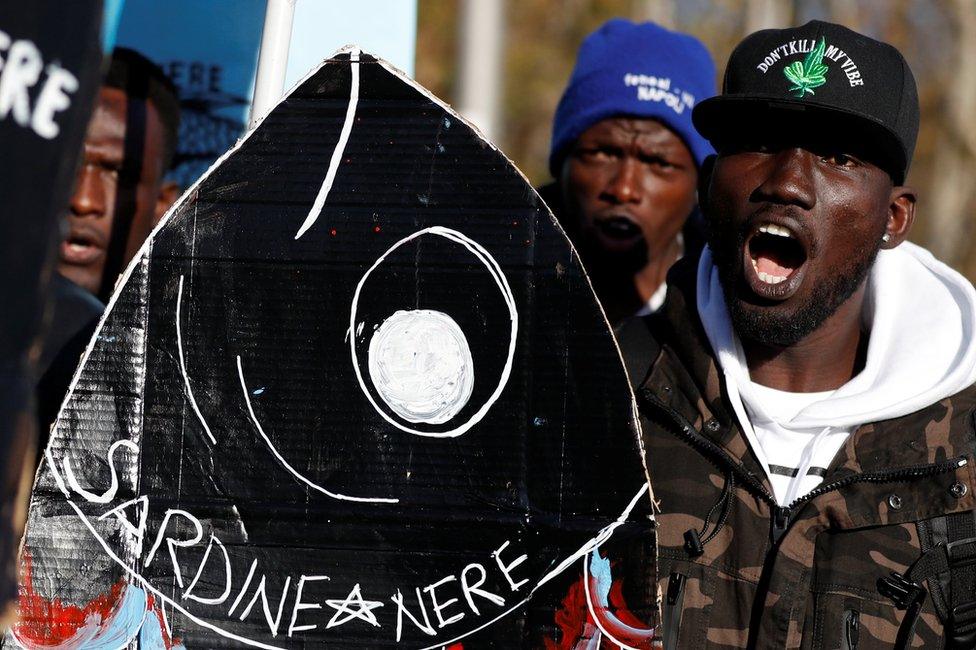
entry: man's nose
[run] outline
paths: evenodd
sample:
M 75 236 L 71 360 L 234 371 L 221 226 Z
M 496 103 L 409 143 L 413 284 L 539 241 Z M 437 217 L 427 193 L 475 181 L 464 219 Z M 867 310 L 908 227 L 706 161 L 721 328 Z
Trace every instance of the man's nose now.
M 100 216 L 105 214 L 105 194 L 99 174 L 99 170 L 96 166 L 84 163 L 79 171 L 75 189 L 71 199 L 70 206 L 73 213 L 80 216 L 88 215 Z
M 639 203 L 642 198 L 642 193 L 640 173 L 640 162 L 631 157 L 626 156 L 621 158 L 615 167 L 614 171 L 603 191 L 603 199 L 616 204 L 631 203 Z
M 799 147 L 784 149 L 772 156 L 768 163 L 769 167 L 765 180 L 754 192 L 753 201 L 758 202 L 766 201 L 783 204 L 790 204 L 806 209 L 812 208 L 816 202 L 814 171 L 814 154 Z

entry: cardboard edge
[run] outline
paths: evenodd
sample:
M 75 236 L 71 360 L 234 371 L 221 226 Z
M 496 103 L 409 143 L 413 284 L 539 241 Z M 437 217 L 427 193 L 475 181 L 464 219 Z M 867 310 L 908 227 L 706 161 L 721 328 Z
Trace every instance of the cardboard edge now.
M 597 298 L 589 275 L 576 248 L 548 206 L 519 167 L 474 125 L 424 87 L 388 62 L 353 45 L 345 45 L 299 79 L 253 127 L 249 129 L 196 180 L 163 215 L 142 244 L 114 285 L 112 294 L 93 334 L 80 359 L 51 429 L 47 448 L 43 451 L 46 463 L 57 485 L 62 488 L 63 480 L 56 468 L 50 451 L 67 405 L 72 396 L 108 318 L 112 313 L 124 287 L 145 256 L 150 252 L 157 234 L 168 225 L 178 211 L 196 195 L 198 188 L 258 130 L 267 116 L 272 113 L 302 85 L 325 66 L 332 64 L 337 56 L 357 50 L 370 56 L 379 64 L 460 121 L 502 156 L 521 177 L 548 212 L 552 224 L 569 245 L 572 256 L 579 265 L 588 286 L 616 348 L 621 368 L 627 381 L 634 421 L 634 428 L 645 474 L 646 487 L 652 506 L 656 505 L 645 456 L 639 412 L 632 383 L 623 360 L 621 349 L 602 305 Z M 41 474 L 44 463 L 40 463 L 36 470 L 32 490 Z M 19 546 L 23 548 L 27 538 L 28 519 Z

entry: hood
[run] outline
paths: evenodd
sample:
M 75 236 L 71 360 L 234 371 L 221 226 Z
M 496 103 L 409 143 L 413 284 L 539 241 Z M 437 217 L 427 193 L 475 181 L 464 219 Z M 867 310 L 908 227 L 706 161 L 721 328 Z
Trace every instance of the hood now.
M 778 423 L 791 429 L 854 428 L 863 424 L 908 415 L 967 388 L 976 381 L 976 294 L 971 283 L 920 247 L 907 242 L 896 248 L 880 252 L 869 276 L 863 317 L 865 328 L 870 332 L 865 367 L 858 375 L 829 395 L 808 405 L 789 422 Z M 699 262 L 698 279 L 698 308 L 705 331 L 725 375 L 737 388 L 742 401 L 750 406 L 748 369 L 740 342 L 732 330 L 717 272 L 712 262 L 710 250 L 706 247 Z

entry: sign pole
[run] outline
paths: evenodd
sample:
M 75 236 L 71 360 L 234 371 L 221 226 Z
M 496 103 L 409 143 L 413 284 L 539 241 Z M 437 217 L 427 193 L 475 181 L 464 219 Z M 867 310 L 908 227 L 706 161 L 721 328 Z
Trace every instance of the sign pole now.
M 282 96 L 292 30 L 296 0 L 268 0 L 255 83 L 249 128 L 253 128 L 276 104 Z

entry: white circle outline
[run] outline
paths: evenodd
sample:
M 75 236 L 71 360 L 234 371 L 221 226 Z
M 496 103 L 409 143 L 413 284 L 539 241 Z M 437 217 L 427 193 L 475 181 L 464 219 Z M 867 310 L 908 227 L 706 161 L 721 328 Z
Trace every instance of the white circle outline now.
M 361 389 L 374 409 L 389 423 L 406 432 L 419 436 L 435 438 L 451 438 L 461 436 L 481 420 L 498 399 L 505 387 L 510 376 L 513 363 L 518 329 L 518 316 L 512 291 L 497 261 L 479 244 L 458 231 L 440 226 L 432 226 L 418 231 L 399 240 L 384 252 L 370 267 L 364 274 L 356 286 L 350 309 L 349 337 L 352 366 Z M 508 308 L 511 322 L 511 332 L 507 357 L 498 384 L 493 392 L 477 412 L 472 415 L 467 421 L 455 428 L 444 432 L 426 432 L 413 429 L 400 423 L 389 415 L 377 404 L 366 385 L 359 368 L 356 347 L 356 318 L 359 298 L 364 284 L 373 271 L 394 251 L 404 244 L 426 234 L 437 235 L 464 246 L 486 267 L 500 290 Z

